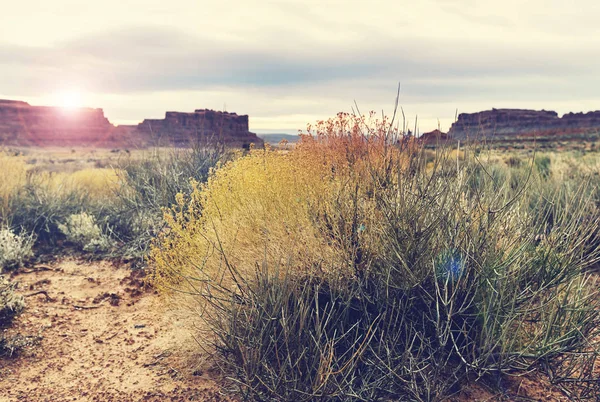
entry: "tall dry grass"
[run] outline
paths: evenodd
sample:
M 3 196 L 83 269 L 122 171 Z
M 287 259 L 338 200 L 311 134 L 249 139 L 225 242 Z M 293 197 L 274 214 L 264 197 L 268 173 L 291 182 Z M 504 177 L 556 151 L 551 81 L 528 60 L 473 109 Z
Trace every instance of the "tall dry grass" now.
M 26 184 L 27 167 L 25 159 L 21 156 L 17 155 L 12 155 L 6 152 L 0 152 L 0 221 L 5 221 L 10 212 L 11 200 Z

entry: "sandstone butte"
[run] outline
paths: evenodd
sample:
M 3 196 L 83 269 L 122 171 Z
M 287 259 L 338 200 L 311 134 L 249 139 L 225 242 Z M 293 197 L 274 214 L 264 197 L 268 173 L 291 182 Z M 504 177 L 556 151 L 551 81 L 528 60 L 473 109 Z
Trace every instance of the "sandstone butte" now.
M 419 140 L 425 144 L 430 145 L 434 145 L 438 143 L 443 143 L 447 141 L 448 141 L 448 134 L 442 132 L 438 129 L 433 130 L 433 131 L 422 134 L 419 138 Z
M 123 126 L 115 126 L 105 117 L 102 109 L 92 108 L 83 108 L 65 109 L 60 107 L 32 106 L 25 102 L 9 100 L 0 100 L 0 145 L 11 146 L 32 146 L 45 147 L 58 146 L 131 147 L 164 146 L 189 146 L 195 143 L 204 143 L 208 141 L 219 141 L 230 147 L 249 147 L 252 143 L 261 147 L 264 142 L 249 130 L 249 120 L 247 115 L 200 109 L 191 113 L 167 112 L 164 119 L 147 119 L 137 125 Z
M 459 115 L 457 120 L 451 127 L 448 133 L 449 137 L 456 140 L 469 139 L 492 139 L 505 140 L 514 137 L 524 138 L 529 137 L 538 137 L 546 140 L 557 139 L 555 140 L 582 139 L 588 137 L 597 137 L 600 133 L 600 110 L 586 113 L 568 113 L 560 117 L 553 111 L 541 111 L 518 109 L 493 109 L 476 113 L 463 113 Z

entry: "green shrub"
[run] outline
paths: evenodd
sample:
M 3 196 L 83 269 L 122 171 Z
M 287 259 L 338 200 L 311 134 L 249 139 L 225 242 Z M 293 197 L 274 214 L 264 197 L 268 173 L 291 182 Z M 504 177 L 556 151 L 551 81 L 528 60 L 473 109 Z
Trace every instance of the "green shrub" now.
M 26 336 L 19 334 L 7 337 L 3 335 L 0 335 L 0 357 L 11 357 L 20 352 L 24 348 L 33 346 L 39 344 L 42 338 L 41 336 Z
M 370 275 L 350 281 L 343 287 L 322 277 L 293 279 L 290 273 L 269 272 L 269 266 L 257 271 L 255 281 L 240 274 L 235 295 L 226 299 L 232 288 L 211 289 L 201 295 L 218 305 L 216 320 L 210 323 L 218 336 L 217 348 L 243 385 L 243 390 L 259 399 L 296 400 L 382 400 L 403 396 L 411 400 L 442 400 L 469 377 L 478 378 L 546 366 L 568 354 L 595 351 L 589 341 L 599 335 L 597 282 L 583 273 L 595 259 L 595 252 L 577 246 L 577 242 L 590 238 L 592 225 L 581 228 L 573 224 L 555 229 L 541 240 L 535 240 L 545 228 L 532 225 L 534 220 L 516 221 L 517 209 L 508 209 L 474 223 L 469 215 L 455 216 L 454 204 L 457 200 L 449 197 L 447 208 L 426 212 L 425 205 L 416 199 L 388 219 L 383 256 L 371 256 Z
M 15 283 L 0 275 L 0 331 L 10 326 L 15 317 L 19 315 L 25 307 L 24 297 L 15 292 L 16 287 Z M 35 344 L 41 339 L 37 336 L 23 336 L 19 334 L 7 336 L 3 330 L 0 334 L 0 357 L 11 356 L 18 352 L 25 347 Z
M 21 191 L 11 199 L 11 213 L 8 220 L 13 227 L 19 227 L 26 233 L 32 233 L 36 239 L 35 245 L 38 249 L 45 248 L 55 251 L 58 240 L 64 240 L 64 234 L 59 230 L 59 225 L 64 223 L 71 215 L 93 209 L 92 200 L 85 192 L 56 182 L 47 175 L 29 175 L 26 184 Z
M 37 167 L 28 167 L 23 158 L 0 153 L 0 163 L 6 172 L 0 180 L 0 225 L 20 228 L 21 233 L 30 233 L 35 242 L 34 249 L 37 254 L 57 255 L 63 251 L 62 245 L 65 241 L 84 253 L 101 253 L 105 256 L 144 259 L 153 238 L 163 228 L 162 209 L 175 204 L 175 195 L 180 192 L 188 194 L 191 190 L 190 178 L 202 182 L 206 180 L 209 170 L 228 157 L 229 152 L 219 145 L 209 141 L 202 144 L 197 144 L 191 149 L 157 149 L 141 156 L 130 154 L 114 168 L 86 169 L 69 172 L 50 172 Z
M 164 227 L 163 216 L 163 208 L 169 208 L 176 204 L 176 194 L 190 194 L 193 189 L 191 180 L 202 183 L 208 178 L 209 172 L 221 162 L 225 162 L 232 154 L 221 145 L 213 141 L 207 141 L 206 143 L 196 144 L 190 149 L 181 149 L 175 148 L 167 150 L 157 149 L 139 159 L 130 158 L 121 162 L 118 168 L 120 186 L 116 194 L 118 201 L 100 212 L 100 216 L 110 229 L 112 237 L 124 244 L 121 254 L 132 257 L 144 258 L 149 251 L 152 240 Z
M 542 177 L 546 178 L 550 175 L 551 171 L 551 161 L 550 157 L 546 156 L 540 156 L 535 159 L 535 165 L 539 173 Z
M 521 158 L 520 158 L 517 156 L 511 156 L 506 160 L 506 164 L 510 167 L 514 167 L 517 168 L 521 166 L 522 162 Z

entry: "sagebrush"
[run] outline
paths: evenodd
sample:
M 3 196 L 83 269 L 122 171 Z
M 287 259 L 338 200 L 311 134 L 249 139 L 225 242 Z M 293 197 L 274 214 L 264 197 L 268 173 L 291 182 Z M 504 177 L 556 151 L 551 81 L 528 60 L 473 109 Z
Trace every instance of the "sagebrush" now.
M 16 286 L 14 282 L 10 282 L 8 279 L 1 275 L 0 276 L 0 328 L 3 328 L 9 325 L 14 317 L 21 313 L 25 306 L 24 299 L 21 295 L 18 295 L 15 291 Z
M 10 269 L 17 268 L 33 256 L 33 251 L 32 249 L 34 241 L 33 236 L 20 235 L 13 232 L 10 228 L 5 227 L 0 229 L 0 272 Z
M 469 381 L 538 369 L 553 373 L 558 361 L 567 362 L 554 381 L 567 388 L 569 384 L 585 385 L 569 392 L 582 398 L 598 397 L 597 381 L 579 381 L 570 376 L 583 371 L 596 356 L 599 323 L 597 281 L 590 272 L 598 263 L 598 202 L 593 175 L 580 174 L 567 182 L 555 180 L 550 163 L 533 157 L 512 166 L 487 164 L 479 152 L 438 148 L 433 155 L 419 146 L 418 141 L 395 128 L 392 120 L 344 114 L 316 125 L 292 151 L 257 150 L 216 170 L 206 184 L 195 184 L 191 195 L 178 195 L 176 207 L 166 215 L 168 226 L 153 251 L 156 284 L 164 290 L 193 300 L 188 305 L 199 315 L 195 328 L 206 328 L 225 370 L 234 377 L 242 392 L 257 399 L 298 400 L 442 400 Z

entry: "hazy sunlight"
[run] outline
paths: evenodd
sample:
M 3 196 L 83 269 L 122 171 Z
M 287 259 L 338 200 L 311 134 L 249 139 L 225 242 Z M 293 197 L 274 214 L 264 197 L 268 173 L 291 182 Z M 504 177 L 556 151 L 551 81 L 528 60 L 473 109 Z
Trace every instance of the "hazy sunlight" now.
M 82 107 L 82 97 L 80 92 L 76 91 L 67 91 L 56 94 L 56 98 L 55 103 L 59 106 L 66 109 L 71 109 L 78 108 Z

